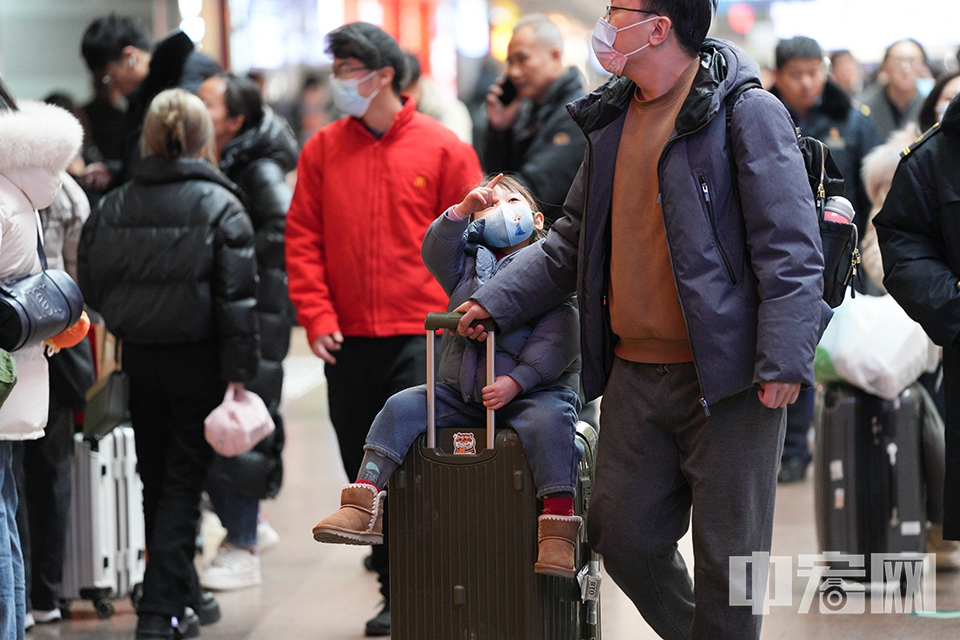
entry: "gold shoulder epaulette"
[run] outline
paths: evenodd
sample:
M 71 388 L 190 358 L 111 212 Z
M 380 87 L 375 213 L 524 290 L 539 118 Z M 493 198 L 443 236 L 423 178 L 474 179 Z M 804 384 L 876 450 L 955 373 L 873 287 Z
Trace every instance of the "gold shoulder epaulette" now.
M 910 145 L 902 151 L 901 158 L 905 157 L 921 145 L 939 130 L 939 123 L 936 123 L 919 137 Z

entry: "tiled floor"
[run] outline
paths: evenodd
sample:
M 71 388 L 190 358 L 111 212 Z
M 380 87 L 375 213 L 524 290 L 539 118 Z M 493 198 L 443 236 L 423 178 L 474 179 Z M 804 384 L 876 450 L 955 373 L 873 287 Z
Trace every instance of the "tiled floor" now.
M 314 542 L 309 531 L 316 521 L 337 507 L 340 486 L 346 481 L 327 414 L 321 367 L 308 354 L 302 332 L 295 332 L 293 354 L 287 364 L 288 378 L 284 410 L 287 432 L 284 488 L 277 500 L 266 503 L 264 510 L 282 539 L 279 546 L 262 557 L 263 586 L 218 596 L 224 614 L 221 623 L 203 628 L 203 638 L 239 640 L 345 640 L 363 637 L 364 621 L 378 613 L 377 579 L 361 567 L 366 550 L 359 547 L 321 545 Z M 819 601 L 815 601 L 807 614 L 798 613 L 807 580 L 796 575 L 797 554 L 816 554 L 811 480 L 780 488 L 775 523 L 773 554 L 793 558 L 792 606 L 773 606 L 763 625 L 763 640 L 811 638 L 854 640 L 960 638 L 960 619 L 928 619 L 905 614 L 828 615 L 819 613 Z M 132 638 L 136 620 L 128 600 L 119 601 L 116 616 L 101 622 L 88 603 L 74 603 L 72 620 L 37 627 L 27 635 L 36 639 L 99 639 Z M 602 588 L 602 633 L 604 640 L 644 640 L 658 637 L 646 625 L 631 603 L 608 578 Z M 940 573 L 937 577 L 937 609 L 950 611 L 960 609 L 960 573 Z M 688 564 L 692 567 L 692 551 L 689 536 L 680 542 Z

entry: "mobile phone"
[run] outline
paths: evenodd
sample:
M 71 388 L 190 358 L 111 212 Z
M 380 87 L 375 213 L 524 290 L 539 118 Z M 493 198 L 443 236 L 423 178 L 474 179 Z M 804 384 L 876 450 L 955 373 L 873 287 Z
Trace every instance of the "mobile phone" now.
M 501 84 L 502 93 L 499 97 L 500 102 L 504 105 L 508 105 L 514 101 L 517 96 L 517 90 L 514 84 L 507 77 Z

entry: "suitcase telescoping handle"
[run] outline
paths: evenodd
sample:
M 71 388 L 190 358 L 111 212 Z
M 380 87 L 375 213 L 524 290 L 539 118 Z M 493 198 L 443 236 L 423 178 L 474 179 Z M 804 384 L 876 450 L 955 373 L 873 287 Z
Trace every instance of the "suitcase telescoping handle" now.
M 427 314 L 425 323 L 426 337 L 427 379 L 426 383 L 427 397 L 427 447 L 431 449 L 436 448 L 435 399 L 435 332 L 440 329 L 456 329 L 463 314 L 451 312 Z M 486 371 L 487 385 L 492 384 L 495 379 L 494 363 L 495 359 L 495 333 L 497 329 L 496 324 L 491 317 L 474 322 L 472 326 L 482 325 L 488 333 L 486 344 Z M 487 436 L 486 448 L 493 450 L 495 437 L 494 426 L 494 412 L 488 408 L 486 412 Z

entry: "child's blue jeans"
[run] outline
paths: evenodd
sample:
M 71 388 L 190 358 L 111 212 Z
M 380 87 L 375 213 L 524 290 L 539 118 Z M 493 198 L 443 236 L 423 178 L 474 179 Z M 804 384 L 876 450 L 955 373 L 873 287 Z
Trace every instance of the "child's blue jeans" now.
M 576 393 L 561 386 L 532 390 L 515 398 L 496 413 L 497 427 L 510 427 L 518 433 L 529 461 L 539 497 L 560 492 L 574 492 L 577 468 L 583 452 L 575 444 L 575 434 L 580 402 Z M 371 425 L 364 448 L 378 453 L 400 463 L 418 436 L 426 431 L 426 385 L 405 389 L 390 397 Z M 465 403 L 459 390 L 440 382 L 436 386 L 436 428 L 475 428 L 485 423 L 485 409 L 481 403 Z

